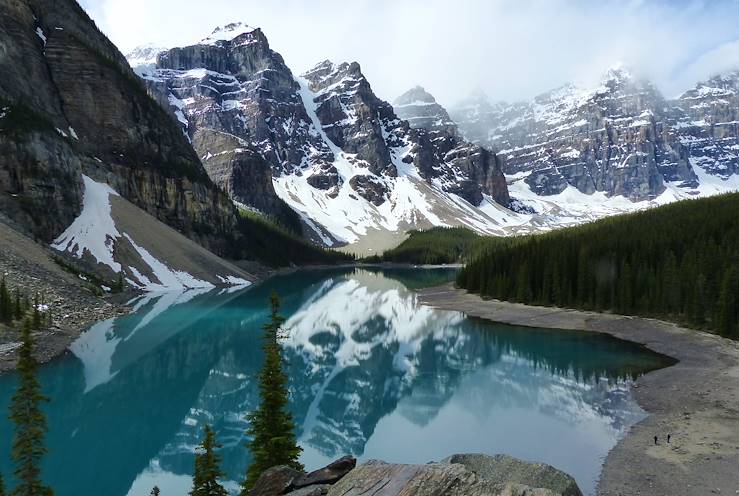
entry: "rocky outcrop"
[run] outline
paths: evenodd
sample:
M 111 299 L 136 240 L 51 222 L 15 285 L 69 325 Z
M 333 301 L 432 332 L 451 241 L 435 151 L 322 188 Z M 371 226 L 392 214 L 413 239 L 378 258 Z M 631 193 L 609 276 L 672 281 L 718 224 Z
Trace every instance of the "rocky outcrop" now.
M 674 118 L 669 104 L 651 83 L 636 77 L 623 67 L 617 67 L 607 72 L 598 88 L 582 89 L 571 84 L 537 97 L 533 101 L 513 104 L 490 104 L 478 93 L 451 112 L 466 137 L 491 148 L 502 158 L 504 171 L 508 174 L 523 174 L 530 189 L 540 196 L 562 193 L 569 185 L 586 194 L 602 192 L 609 196 L 624 196 L 634 201 L 653 199 L 665 191 L 665 183 L 670 182 L 684 188 L 695 188 L 698 183 L 679 134 L 670 124 Z
M 321 495 L 336 496 L 527 496 L 583 496 L 572 477 L 547 465 L 530 463 L 503 455 L 490 456 L 476 454 L 472 455 L 454 455 L 441 462 L 422 465 L 392 464 L 374 460 L 365 463 L 351 470 L 339 473 L 332 486 L 322 481 L 300 487 L 295 486 L 297 475 L 288 467 L 276 467 L 264 473 L 250 495 L 255 496 L 275 496 L 285 494 L 293 496 Z M 339 460 L 322 471 L 343 461 Z
M 235 211 L 229 199 L 212 183 L 185 137 L 161 107 L 151 99 L 122 56 L 74 1 L 31 0 L 20 2 L 2 0 L 0 22 L 0 73 L 0 202 L 0 209 L 39 240 L 49 242 L 69 225 L 80 211 L 83 191 L 81 173 L 109 184 L 128 200 L 213 251 L 234 256 L 233 232 L 236 220 Z

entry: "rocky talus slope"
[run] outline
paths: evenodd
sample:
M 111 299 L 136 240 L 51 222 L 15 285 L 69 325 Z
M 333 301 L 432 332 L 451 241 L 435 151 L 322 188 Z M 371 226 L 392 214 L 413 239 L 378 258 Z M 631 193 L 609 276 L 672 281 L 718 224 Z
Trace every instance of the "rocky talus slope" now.
M 273 467 L 264 473 L 250 492 L 250 496 L 276 496 L 280 495 L 303 496 L 360 496 L 564 496 L 583 496 L 572 477 L 548 465 L 526 462 L 504 455 L 461 454 L 452 456 L 440 462 L 418 465 L 392 464 L 374 460 L 356 466 L 356 460 L 347 456 L 321 469 L 305 475 L 286 466 Z

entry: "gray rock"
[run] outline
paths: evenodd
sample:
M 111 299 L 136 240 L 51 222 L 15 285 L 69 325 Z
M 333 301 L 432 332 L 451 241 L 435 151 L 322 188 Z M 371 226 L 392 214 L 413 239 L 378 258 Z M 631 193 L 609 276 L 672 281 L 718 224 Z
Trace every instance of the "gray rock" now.
M 413 495 L 424 496 L 452 496 L 464 494 L 474 495 L 493 494 L 498 493 L 472 492 L 473 488 L 479 483 L 479 478 L 474 474 L 460 465 L 438 464 L 416 465 L 389 464 L 379 461 L 370 461 L 357 467 L 329 490 L 328 496 L 407 496 Z
M 481 455 L 454 455 L 464 463 L 450 463 L 448 459 L 442 462 L 423 465 L 390 464 L 379 461 L 370 461 L 355 468 L 329 490 L 328 496 L 530 496 L 582 496 L 573 479 L 561 472 L 541 464 L 532 464 L 508 457 L 492 457 Z M 511 478 L 505 477 L 505 470 L 511 470 Z
M 517 484 L 531 487 L 548 489 L 559 495 L 566 496 L 583 496 L 575 480 L 569 475 L 546 464 L 523 461 L 507 455 L 498 455 L 492 456 L 481 454 L 456 454 L 445 459 L 440 463 L 460 464 L 483 479 L 496 484 Z
M 331 485 L 325 484 L 320 485 L 314 485 L 306 487 L 301 488 L 287 493 L 286 492 L 287 496 L 321 496 L 326 495 L 331 487 Z
M 299 488 L 321 484 L 332 484 L 338 481 L 356 467 L 356 458 L 349 456 L 345 456 L 337 460 L 322 468 L 301 476 L 294 480 L 292 487 Z
M 250 496 L 278 496 L 286 493 L 291 488 L 294 481 L 304 474 L 288 466 L 280 465 L 268 469 L 259 477 L 254 486 L 249 492 Z

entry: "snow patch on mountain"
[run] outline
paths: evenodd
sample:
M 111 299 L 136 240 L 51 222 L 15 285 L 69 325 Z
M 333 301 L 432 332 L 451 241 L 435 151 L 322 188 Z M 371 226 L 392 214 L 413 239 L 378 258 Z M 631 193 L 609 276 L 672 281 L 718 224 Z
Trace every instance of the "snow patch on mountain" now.
M 81 213 L 65 231 L 51 243 L 51 247 L 59 251 L 66 251 L 78 258 L 82 258 L 86 251 L 99 263 L 105 264 L 115 272 L 120 272 L 122 266 L 114 260 L 113 252 L 116 239 L 121 236 L 116 227 L 111 214 L 110 195 L 118 196 L 118 193 L 106 184 L 96 182 L 87 176 L 82 175 L 85 188 L 83 198 L 83 208 Z
M 110 196 L 119 196 L 117 192 L 107 184 L 95 181 L 84 174 L 82 177 L 85 189 L 83 196 L 83 207 L 81 213 L 63 233 L 52 242 L 51 247 L 59 252 L 66 252 L 79 259 L 87 258 L 108 267 L 115 273 L 123 273 L 130 285 L 146 291 L 155 292 L 196 288 L 213 288 L 214 284 L 196 277 L 186 271 L 174 269 L 154 256 L 129 234 L 118 229 L 112 214 Z M 131 246 L 143 263 L 137 266 L 132 263 L 121 264 L 116 254 L 116 245 L 125 241 Z M 241 286 L 251 284 L 245 280 L 231 274 L 224 276 L 217 276 L 224 284 Z

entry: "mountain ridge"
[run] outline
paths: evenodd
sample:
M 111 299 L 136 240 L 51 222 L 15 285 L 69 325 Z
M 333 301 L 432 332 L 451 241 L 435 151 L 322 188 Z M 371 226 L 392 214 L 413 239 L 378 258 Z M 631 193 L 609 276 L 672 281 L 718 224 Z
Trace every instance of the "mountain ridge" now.
M 416 130 L 395 115 L 392 105 L 376 97 L 357 62 L 337 64 L 325 61 L 299 77 L 294 76 L 280 55 L 272 50 L 261 29 L 236 23 L 229 25 L 236 36 L 158 52 L 155 70 L 133 67 L 142 76 L 150 92 L 180 124 L 184 134 L 189 137 L 211 178 L 231 195 L 231 199 L 275 216 L 274 204 L 288 203 L 301 219 L 303 232 L 326 245 L 353 243 L 368 237 L 395 238 L 408 229 L 441 223 L 470 223 L 468 209 L 473 211 L 472 227 L 485 229 L 487 233 L 502 232 L 499 217 L 506 217 L 505 208 L 492 207 L 491 214 L 484 211 L 497 201 L 506 206 L 509 199 L 500 166 L 490 154 L 472 155 L 447 158 L 436 149 L 423 130 Z M 241 168 L 246 175 L 240 181 L 237 160 L 230 158 L 247 153 L 254 163 L 264 158 L 269 167 L 246 164 Z M 147 61 L 141 49 L 130 54 L 132 61 Z M 252 185 L 265 200 L 261 203 Z

